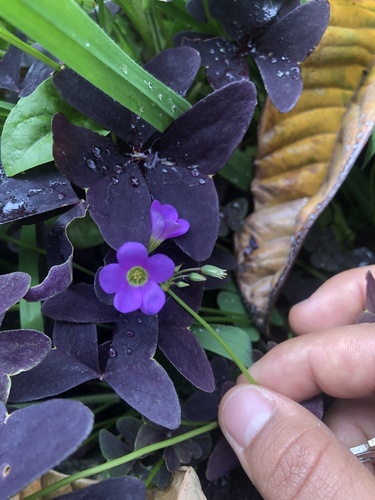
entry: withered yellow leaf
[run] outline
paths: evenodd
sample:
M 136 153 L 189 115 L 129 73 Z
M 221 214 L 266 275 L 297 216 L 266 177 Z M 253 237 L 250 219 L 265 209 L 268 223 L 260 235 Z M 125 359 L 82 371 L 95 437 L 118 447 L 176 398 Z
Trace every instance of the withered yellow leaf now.
M 255 177 L 251 186 L 255 207 L 254 212 L 247 218 L 241 231 L 234 239 L 238 263 L 238 277 L 241 290 L 252 311 L 256 323 L 262 330 L 266 330 L 270 311 L 301 246 L 304 238 L 314 222 L 338 190 L 372 132 L 375 121 L 375 0 L 330 0 L 331 13 L 328 27 L 316 49 L 302 65 L 303 93 L 294 109 L 281 115 L 268 100 L 263 111 L 260 125 Z

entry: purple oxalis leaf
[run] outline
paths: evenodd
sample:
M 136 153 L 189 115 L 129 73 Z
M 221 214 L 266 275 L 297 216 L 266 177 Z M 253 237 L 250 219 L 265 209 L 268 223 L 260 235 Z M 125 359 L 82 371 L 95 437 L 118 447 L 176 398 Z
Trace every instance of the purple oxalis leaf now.
M 149 212 L 144 208 L 151 205 L 151 198 L 145 181 L 136 163 L 128 158 L 120 156 L 112 142 L 108 139 L 98 134 L 86 129 L 74 126 L 63 115 L 59 114 L 53 118 L 52 126 L 54 142 L 53 149 L 55 160 L 60 171 L 72 182 L 79 187 L 88 188 L 87 201 L 90 207 L 90 213 L 93 219 L 99 226 L 104 238 L 111 247 L 116 249 L 126 241 L 135 241 L 147 245 L 150 234 L 150 223 Z
M 0 314 L 6 312 L 10 307 L 18 302 L 26 293 L 29 288 L 31 282 L 31 278 L 27 273 L 20 272 L 7 273 L 9 274 L 0 275 Z
M 213 38 L 207 35 L 188 32 L 181 32 L 175 38 L 175 42 L 187 46 L 195 48 L 201 54 L 202 65 L 206 70 L 207 78 L 212 88 L 215 90 L 234 81 L 245 80 L 249 80 L 250 76 L 248 62 L 238 50 L 238 46 L 233 42 L 221 37 L 217 37 Z
M 20 70 L 22 58 L 24 53 L 13 45 L 10 45 L 7 51 L 0 61 L 0 88 L 9 90 L 15 92 L 19 92 L 20 74 Z M 18 37 L 23 41 L 26 41 L 27 38 L 23 34 L 17 33 Z
M 97 297 L 93 286 L 83 283 L 79 283 L 70 287 L 59 294 L 45 301 L 42 307 L 42 312 L 47 316 L 57 320 L 75 323 L 99 323 L 116 322 L 119 316 L 119 312 L 112 306 L 101 302 Z
M 121 498 L 121 500 L 144 500 L 146 497 L 146 488 L 144 482 L 134 477 L 126 476 L 127 477 L 112 478 L 95 484 L 83 489 L 65 495 L 59 496 L 59 500 L 117 500 Z
M 177 428 L 180 423 L 180 408 L 178 398 L 172 382 L 165 371 L 153 358 L 156 349 L 158 332 L 157 317 L 144 315 L 135 312 L 127 315 L 121 315 L 115 329 L 111 344 L 113 356 L 108 358 L 105 372 L 101 379 L 108 382 L 120 396 L 143 415 L 153 421 L 171 429 Z
M 21 373 L 14 377 L 10 395 L 10 400 L 15 403 L 29 401 L 57 395 L 62 393 L 82 383 L 99 378 L 98 351 L 96 325 L 55 322 L 53 337 L 55 348 L 50 351 L 42 362 L 26 373 Z
M 54 224 L 48 234 L 47 251 L 47 258 L 50 268 L 47 276 L 42 283 L 31 288 L 24 298 L 29 301 L 41 301 L 56 295 L 67 288 L 71 284 L 72 280 L 73 247 L 67 235 L 67 229 L 70 223 L 77 218 L 83 218 L 87 210 L 85 203 L 82 202 L 77 205 L 61 216 Z
M 32 170 L 20 175 L 11 178 L 7 178 L 1 165 L 0 168 L 0 223 L 12 222 L 17 220 L 63 208 L 79 203 L 79 199 L 66 179 L 57 171 L 44 166 Z
M 93 413 L 80 402 L 64 400 L 51 400 L 17 410 L 7 417 L 5 407 L 1 404 L 0 441 L 0 462 L 1 466 L 0 481 L 0 500 L 5 500 L 14 495 L 72 453 L 87 436 L 91 430 L 93 422 Z
M 34 330 L 13 330 L 11 331 L 4 331 L 0 332 L 0 373 L 2 374 L 0 386 L 0 400 L 6 402 L 8 398 L 9 392 L 11 386 L 10 381 L 10 375 L 15 375 L 21 372 L 29 370 L 39 364 L 47 355 L 51 348 L 51 342 L 49 338 L 41 332 Z

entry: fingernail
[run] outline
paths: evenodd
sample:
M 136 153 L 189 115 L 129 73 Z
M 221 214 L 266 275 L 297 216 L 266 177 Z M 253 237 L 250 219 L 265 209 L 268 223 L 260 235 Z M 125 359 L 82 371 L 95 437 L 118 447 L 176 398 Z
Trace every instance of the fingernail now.
M 261 388 L 249 385 L 239 385 L 233 392 L 225 402 L 222 408 L 220 421 L 222 429 L 230 443 L 234 441 L 240 448 L 246 448 L 253 440 L 263 426 L 270 419 L 275 409 L 275 403 L 270 399 L 271 395 L 265 395 Z

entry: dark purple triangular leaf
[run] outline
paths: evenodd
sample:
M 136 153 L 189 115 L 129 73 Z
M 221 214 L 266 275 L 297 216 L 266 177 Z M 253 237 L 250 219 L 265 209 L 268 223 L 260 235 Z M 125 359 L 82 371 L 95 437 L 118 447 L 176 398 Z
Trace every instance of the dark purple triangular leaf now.
M 177 168 L 173 167 L 157 167 L 147 172 L 149 186 L 155 198 L 163 204 L 167 203 L 172 205 L 177 209 L 179 216 L 190 223 L 189 231 L 175 240 L 177 245 L 194 260 L 201 261 L 210 257 L 218 236 L 219 220 L 219 204 L 216 189 L 212 179 L 208 176 L 202 175 L 195 177 L 191 170 L 184 168 Z
M 211 16 L 222 24 L 230 37 L 238 41 L 245 39 L 251 38 L 265 28 L 275 17 L 282 4 L 289 0 L 263 0 L 251 2 L 247 0 L 209 0 L 209 8 Z
M 104 238 L 110 246 L 116 249 L 126 241 L 136 241 L 147 245 L 150 233 L 150 221 L 149 212 L 144 208 L 151 205 L 151 198 L 145 180 L 136 163 L 120 155 L 110 140 L 92 131 L 73 125 L 62 114 L 57 114 L 53 119 L 52 125 L 54 142 L 53 149 L 55 161 L 60 171 L 74 184 L 83 188 L 90 188 L 87 194 L 87 199 L 92 218 L 98 225 Z
M 0 314 L 6 312 L 10 307 L 18 302 L 26 293 L 29 287 L 31 282 L 31 278 L 27 273 L 20 272 L 7 273 L 9 274 L 0 275 Z
M 231 447 L 225 438 L 222 435 L 217 442 L 209 458 L 207 463 L 206 474 L 206 478 L 210 481 L 214 481 L 218 479 L 223 476 L 230 471 L 239 466 L 239 461 L 236 455 Z
M 62 322 L 56 322 L 54 327 L 53 336 L 53 341 L 56 348 L 74 358 L 87 367 L 94 371 L 99 372 L 98 355 L 98 347 L 96 325 L 94 324 L 78 324 Z
M 249 80 L 249 67 L 247 61 L 240 52 L 236 44 L 224 38 L 217 37 L 213 38 L 205 35 L 183 32 L 175 39 L 184 46 L 192 47 L 199 51 L 202 61 L 202 65 L 206 70 L 207 78 L 212 88 L 215 90 L 235 81 L 242 80 Z
M 15 47 L 14 45 L 10 45 L 7 51 L 3 57 L 0 62 L 0 88 L 5 89 L 16 92 L 19 92 L 20 70 L 21 62 L 23 54 L 21 50 Z M 18 37 L 23 41 L 26 41 L 26 37 L 23 35 L 18 33 Z
M 324 410 L 324 406 L 323 399 L 321 395 L 318 395 L 301 402 L 299 403 L 321 420 L 323 418 Z
M 42 283 L 31 288 L 24 298 L 29 301 L 40 301 L 51 297 L 63 291 L 71 284 L 72 280 L 73 247 L 67 235 L 67 229 L 70 223 L 74 220 L 85 216 L 87 209 L 85 203 L 81 202 L 60 217 L 53 225 L 48 234 L 47 251 L 47 256 L 48 264 L 50 268 L 47 276 Z
M 78 324 L 55 322 L 53 337 L 56 349 L 51 350 L 43 361 L 34 368 L 26 373 L 22 373 L 12 378 L 13 383 L 10 398 L 14 402 L 21 402 L 33 400 L 60 394 L 82 383 L 99 377 L 98 353 L 96 325 L 88 324 Z
M 52 169 L 47 166 L 42 166 L 11 178 L 6 177 L 2 166 L 0 166 L 0 224 L 11 222 L 58 209 L 79 203 L 79 199 L 64 176 L 59 173 L 56 169 Z
M 102 378 L 113 387 L 116 392 L 129 404 L 150 420 L 171 429 L 177 428 L 180 423 L 180 408 L 178 398 L 172 382 L 165 371 L 153 358 L 156 348 L 158 337 L 158 324 L 156 316 L 149 316 L 136 312 L 126 315 L 121 315 L 115 329 L 111 344 L 114 353 L 114 357 L 108 357 L 106 370 Z
M 34 368 L 26 372 L 23 372 L 13 377 L 9 400 L 13 403 L 32 401 L 47 397 L 58 395 L 85 382 L 98 378 L 99 374 L 70 356 L 57 349 L 52 349 L 44 360 Z
M 183 414 L 185 418 L 195 421 L 199 421 L 212 420 L 217 418 L 219 404 L 222 397 L 222 388 L 224 383 L 230 380 L 230 374 L 227 362 L 224 357 L 215 356 L 211 362 L 212 369 L 215 377 L 215 390 L 209 394 L 205 392 L 197 391 L 192 394 L 185 402 L 183 409 Z
M 141 426 L 142 422 L 140 419 L 128 416 L 124 416 L 117 420 L 116 425 L 117 429 L 124 438 L 126 444 L 133 449 L 136 437 Z
M 1 466 L 0 481 L 0 499 L 5 500 L 14 495 L 72 453 L 87 436 L 91 430 L 93 422 L 93 415 L 91 411 L 79 402 L 64 400 L 53 400 L 33 405 L 16 411 L 1 422 L 0 459 Z
M 132 451 L 132 449 L 125 445 L 119 438 L 115 436 L 110 432 L 105 429 L 101 429 L 99 433 L 99 444 L 101 452 L 106 460 L 110 460 L 118 458 L 122 456 L 126 455 Z M 107 473 L 111 477 L 115 477 L 124 476 L 128 474 L 134 464 L 135 460 L 130 461 L 117 467 L 111 468 Z
M 0 373 L 0 402 L 6 403 L 8 399 L 11 386 L 11 380 L 9 375 L 5 373 Z
M 93 286 L 82 283 L 71 286 L 67 289 L 59 294 L 45 301 L 42 307 L 42 312 L 47 316 L 57 320 L 75 323 L 90 323 L 113 322 L 118 321 L 119 313 L 115 308 L 109 305 L 102 303 L 97 297 Z
M 214 391 L 215 387 L 215 382 L 213 373 L 211 367 L 204 350 L 200 345 L 195 336 L 189 329 L 169 326 L 166 328 L 160 328 L 158 346 L 167 358 L 184 377 L 201 390 L 208 392 Z
M 113 478 L 98 483 L 77 491 L 65 495 L 59 496 L 60 500 L 119 500 L 146 500 L 146 488 L 144 483 L 140 480 L 134 477 L 126 476 L 127 477 Z
M 330 9 L 328 1 L 322 0 L 313 0 L 298 7 L 280 19 L 276 19 L 269 28 L 262 33 L 252 44 L 252 56 L 260 71 L 267 92 L 271 100 L 280 112 L 288 112 L 296 103 L 302 90 L 302 81 L 300 75 L 299 63 L 305 60 L 319 42 L 328 24 Z
M 52 68 L 41 61 L 35 60 L 31 65 L 24 78 L 21 85 L 21 90 L 19 93 L 19 97 L 26 97 L 32 93 L 42 82 L 51 77 L 54 71 Z M 50 53 L 48 57 L 51 57 Z
M 46 357 L 51 348 L 51 343 L 50 338 L 38 331 L 34 330 L 13 330 L 9 331 L 4 331 L 0 332 L 0 371 L 10 375 L 14 375 L 22 371 L 29 370 L 41 362 L 42 359 Z
M 178 118 L 161 138 L 155 143 L 155 149 L 159 151 L 159 157 L 167 157 L 176 164 L 177 170 L 182 167 L 192 170 L 197 170 L 201 174 L 215 174 L 225 165 L 242 139 L 250 123 L 256 104 L 256 92 L 255 87 L 250 81 L 241 81 L 232 83 L 210 94 L 200 101 Z
M 168 294 L 166 302 L 159 314 L 159 327 L 165 328 L 172 327 L 189 327 L 195 321 L 192 315 L 188 312 L 171 297 Z M 203 297 L 204 288 L 202 283 L 191 283 L 189 287 L 176 289 L 175 292 L 186 304 L 196 312 L 200 309 Z M 180 260 L 173 255 L 173 259 L 176 264 L 180 264 Z M 185 264 L 182 269 L 186 267 L 192 267 Z M 167 255 L 171 255 L 168 252 Z

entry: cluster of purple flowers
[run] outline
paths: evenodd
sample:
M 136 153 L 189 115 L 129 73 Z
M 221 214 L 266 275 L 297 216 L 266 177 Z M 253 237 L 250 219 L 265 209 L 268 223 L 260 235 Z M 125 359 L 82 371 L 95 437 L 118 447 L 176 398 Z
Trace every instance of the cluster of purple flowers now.
M 109 294 L 115 294 L 113 303 L 115 308 L 122 313 L 128 313 L 139 309 L 144 313 L 150 315 L 157 314 L 165 303 L 165 293 L 160 285 L 171 279 L 175 270 L 175 264 L 171 258 L 162 254 L 150 254 L 166 239 L 177 237 L 186 233 L 189 229 L 189 222 L 183 219 L 178 218 L 177 210 L 169 204 L 162 205 L 159 201 L 153 200 L 150 210 L 151 226 L 151 237 L 147 248 L 139 242 L 126 242 L 116 251 L 117 263 L 111 263 L 103 267 L 99 274 L 99 282 L 102 289 Z

